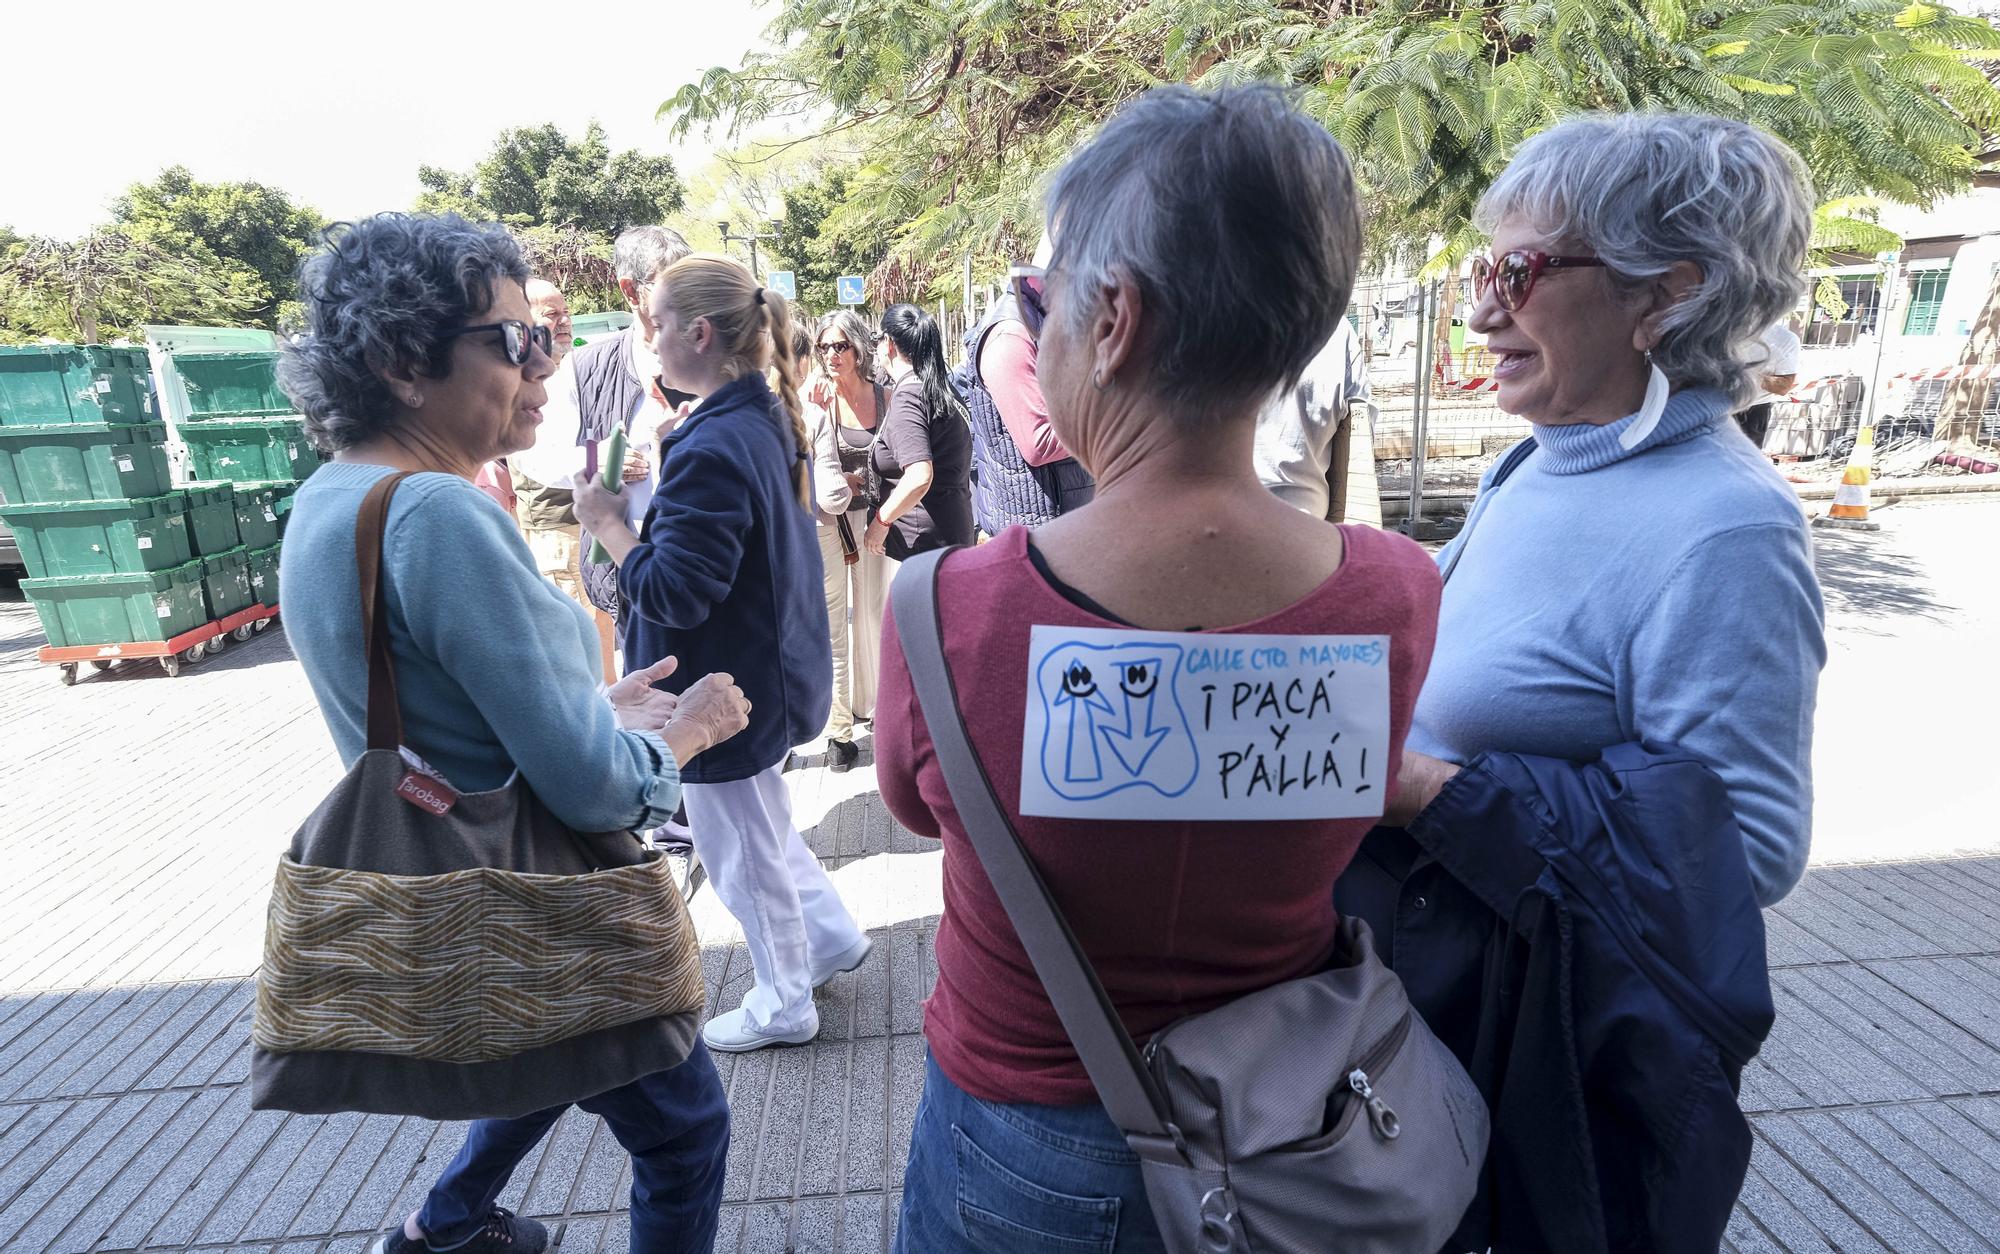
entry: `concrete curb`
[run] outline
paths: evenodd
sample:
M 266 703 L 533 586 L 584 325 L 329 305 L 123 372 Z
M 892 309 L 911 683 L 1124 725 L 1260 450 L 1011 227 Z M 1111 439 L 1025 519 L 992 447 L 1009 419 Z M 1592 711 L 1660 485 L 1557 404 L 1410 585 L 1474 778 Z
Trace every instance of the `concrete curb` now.
M 1872 503 L 1884 503 L 1906 497 L 1928 497 L 2000 493 L 2000 474 L 1990 475 L 1922 479 L 1906 481 L 1876 479 L 1869 486 Z M 1791 484 L 1802 502 L 1828 501 L 1832 499 L 1838 483 Z

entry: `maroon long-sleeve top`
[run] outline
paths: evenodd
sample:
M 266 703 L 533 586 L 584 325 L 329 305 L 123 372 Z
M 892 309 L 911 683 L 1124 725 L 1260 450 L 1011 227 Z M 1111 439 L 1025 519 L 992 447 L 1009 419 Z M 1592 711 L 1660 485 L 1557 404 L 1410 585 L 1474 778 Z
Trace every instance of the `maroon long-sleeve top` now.
M 1114 822 L 1020 816 L 1018 809 L 1028 656 L 1032 626 L 1116 627 L 1059 593 L 1032 565 L 1025 529 L 1016 527 L 986 545 L 952 554 L 940 572 L 939 601 L 945 647 L 974 749 L 1128 1030 L 1140 1043 L 1173 1021 L 1320 968 L 1331 955 L 1337 924 L 1331 889 L 1374 820 Z M 925 1008 L 925 1035 L 939 1067 L 960 1087 L 985 1100 L 1066 1105 L 1095 1101 L 1095 1092 L 961 826 L 935 756 L 890 614 L 884 625 L 874 747 L 880 790 L 893 816 L 913 833 L 944 841 L 943 912 L 936 943 L 939 978 Z M 1440 595 L 1437 567 L 1413 542 L 1364 527 L 1346 525 L 1341 569 L 1301 601 L 1263 619 L 1219 629 L 1221 633 L 1388 635 L 1390 642 L 1390 780 L 1395 777 L 1416 697 L 1430 662 Z

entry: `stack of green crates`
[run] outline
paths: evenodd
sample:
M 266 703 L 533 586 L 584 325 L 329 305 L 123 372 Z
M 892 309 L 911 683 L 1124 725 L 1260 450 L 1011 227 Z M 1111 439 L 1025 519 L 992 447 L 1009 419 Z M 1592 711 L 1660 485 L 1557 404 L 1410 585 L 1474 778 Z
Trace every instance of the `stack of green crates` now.
M 0 513 L 13 531 L 30 576 L 21 585 L 36 608 L 49 642 L 57 647 L 167 640 L 206 622 L 201 563 L 195 559 L 185 497 L 171 485 L 164 423 L 157 421 L 148 358 L 143 348 L 40 344 L 0 349 Z
M 302 421 L 276 383 L 277 352 L 177 352 L 173 360 L 189 396 L 190 414 L 177 430 L 189 456 L 191 518 L 199 508 L 219 515 L 216 490 L 229 487 L 236 529 L 227 549 L 214 550 L 216 555 L 240 548 L 247 559 L 245 587 L 251 603 L 277 607 L 279 540 L 297 486 L 323 463 L 305 436 Z M 231 574 L 227 580 L 211 570 L 207 582 L 212 606 L 231 603 L 240 594 Z M 220 544 L 221 524 L 212 524 Z M 197 553 L 211 554 L 197 542 Z

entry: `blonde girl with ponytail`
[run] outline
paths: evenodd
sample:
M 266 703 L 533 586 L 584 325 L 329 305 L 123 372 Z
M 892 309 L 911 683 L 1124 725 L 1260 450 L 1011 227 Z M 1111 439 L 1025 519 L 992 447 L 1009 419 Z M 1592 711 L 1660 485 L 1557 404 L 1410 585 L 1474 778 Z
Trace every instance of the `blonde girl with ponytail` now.
M 662 385 L 695 395 L 695 407 L 662 444 L 660 480 L 639 536 L 623 527 L 621 497 L 593 482 L 577 491 L 576 514 L 610 551 L 628 610 L 622 641 L 628 671 L 676 657 L 679 668 L 657 686 L 678 693 L 682 676 L 719 672 L 742 689 L 751 707 L 749 728 L 684 765 L 680 775 L 693 842 L 719 897 L 743 927 L 756 980 L 740 1006 L 712 1018 L 702 1032 L 708 1048 L 732 1052 L 811 1040 L 819 1028 L 811 990 L 864 960 L 871 947 L 793 823 L 782 767 L 791 747 L 816 738 L 830 711 L 832 668 L 819 545 L 812 508 L 811 446 L 802 410 L 788 303 L 732 258 L 697 254 L 669 266 L 655 284 L 652 313 Z

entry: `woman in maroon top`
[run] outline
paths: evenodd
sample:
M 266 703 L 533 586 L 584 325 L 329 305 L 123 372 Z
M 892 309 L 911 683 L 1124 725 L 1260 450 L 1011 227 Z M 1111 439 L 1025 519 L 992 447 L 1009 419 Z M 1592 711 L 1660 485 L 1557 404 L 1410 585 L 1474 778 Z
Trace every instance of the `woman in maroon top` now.
M 938 582 L 943 641 L 973 745 L 1003 805 L 1019 800 L 1030 634 L 1035 624 L 1229 633 L 1386 635 L 1390 641 L 1390 779 L 1431 654 L 1440 587 L 1434 564 L 1409 540 L 1361 527 L 1337 527 L 1293 510 L 1261 487 L 1252 460 L 1254 421 L 1264 397 L 1294 382 L 1345 311 L 1361 240 L 1349 165 L 1327 133 L 1266 87 L 1207 93 L 1157 89 L 1128 106 L 1057 175 L 1045 207 L 1056 247 L 1045 279 L 1024 272 L 1016 286 L 1039 331 L 1039 374 L 1057 435 L 1098 480 L 1095 502 L 1029 533 L 1021 527 L 945 560 Z M 881 791 L 893 815 L 915 833 L 944 841 L 944 911 L 937 938 L 938 981 L 924 1013 L 930 1061 L 907 1169 L 897 1248 L 917 1254 L 956 1250 L 1159 1251 L 1136 1159 L 1105 1112 L 955 814 L 890 620 L 885 626 L 875 748 Z M 1101 822 L 1014 815 L 1012 820 L 1130 1032 L 1140 1043 L 1173 1021 L 1322 968 L 1335 946 L 1332 886 L 1374 820 Z

